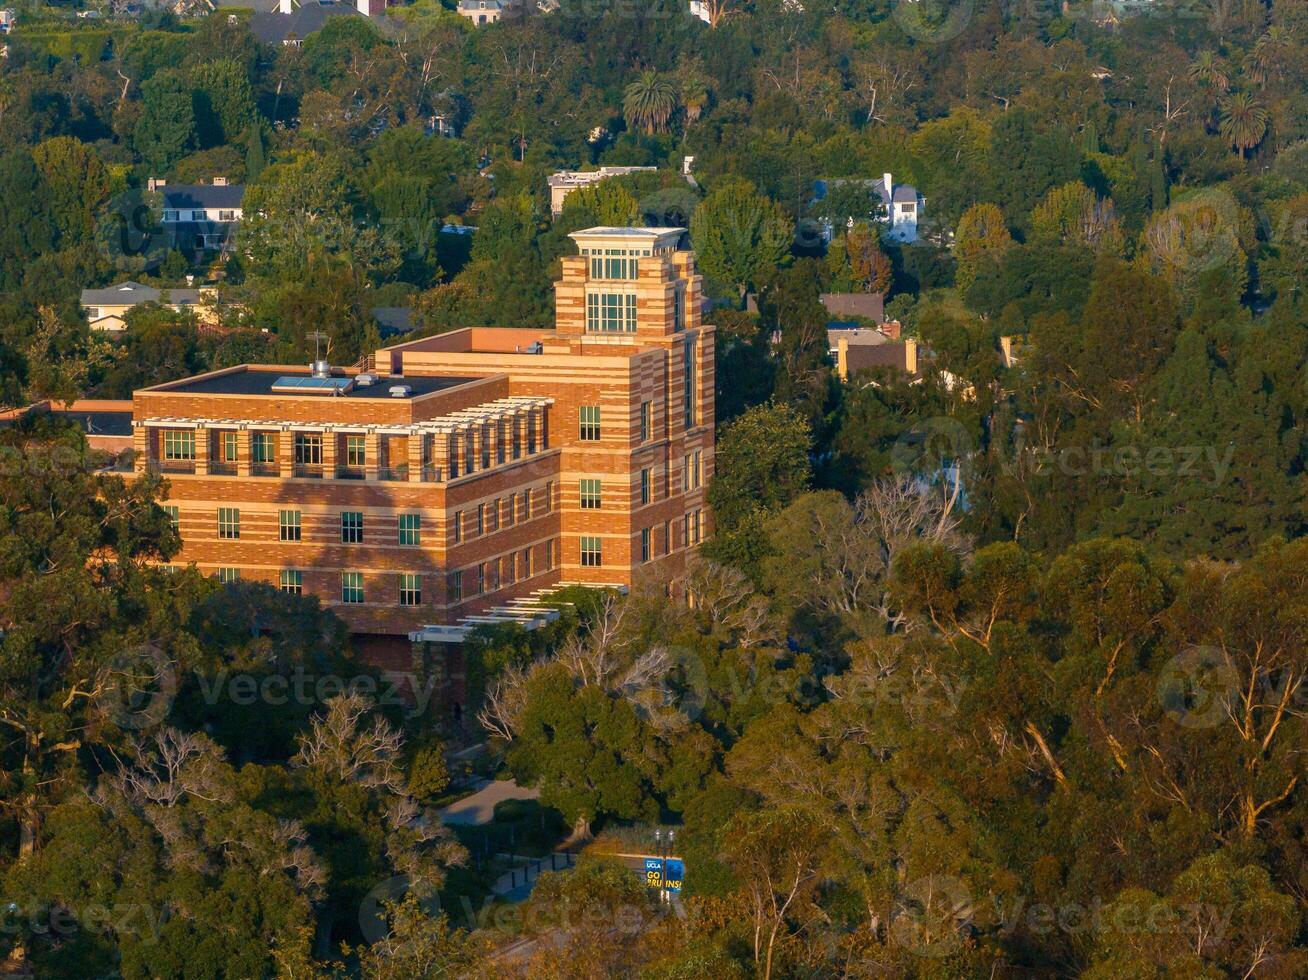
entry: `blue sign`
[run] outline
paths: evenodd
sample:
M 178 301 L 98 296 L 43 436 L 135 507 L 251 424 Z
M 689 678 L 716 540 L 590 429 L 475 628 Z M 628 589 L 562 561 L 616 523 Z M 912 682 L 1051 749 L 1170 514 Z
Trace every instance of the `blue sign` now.
M 679 859 L 667 859 L 666 864 L 666 879 L 665 875 L 665 863 L 663 859 L 646 857 L 644 861 L 644 870 L 646 885 L 652 889 L 663 889 L 668 891 L 681 892 L 684 872 L 684 863 Z

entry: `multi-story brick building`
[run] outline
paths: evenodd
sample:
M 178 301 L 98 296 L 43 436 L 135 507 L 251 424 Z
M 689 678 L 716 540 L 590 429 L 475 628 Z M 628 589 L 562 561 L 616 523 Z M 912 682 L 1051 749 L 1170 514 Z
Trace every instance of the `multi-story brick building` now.
M 132 417 L 138 468 L 159 468 L 169 479 L 168 502 L 184 543 L 178 560 L 220 577 L 264 580 L 288 590 L 316 594 L 358 633 L 396 637 L 432 624 L 452 624 L 563 582 L 628 585 L 645 569 L 675 573 L 710 529 L 704 489 L 714 467 L 714 336 L 700 321 L 700 278 L 679 229 L 596 228 L 573 234 L 581 254 L 563 259 L 554 329 L 470 328 L 380 349 L 366 375 L 326 368 L 245 365 L 136 391 Z

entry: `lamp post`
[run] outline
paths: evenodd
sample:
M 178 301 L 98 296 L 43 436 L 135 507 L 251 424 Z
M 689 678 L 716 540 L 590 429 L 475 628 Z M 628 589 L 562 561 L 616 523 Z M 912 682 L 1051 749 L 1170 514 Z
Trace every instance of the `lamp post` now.
M 665 894 L 664 890 L 666 875 L 666 864 L 663 840 L 662 828 L 655 828 L 656 848 L 660 862 L 659 873 L 659 888 L 660 902 L 665 901 Z
M 663 860 L 663 872 L 661 879 L 664 889 L 665 901 L 671 904 L 671 893 L 668 889 L 668 868 L 675 838 L 675 830 L 669 829 L 667 837 L 667 848 Z

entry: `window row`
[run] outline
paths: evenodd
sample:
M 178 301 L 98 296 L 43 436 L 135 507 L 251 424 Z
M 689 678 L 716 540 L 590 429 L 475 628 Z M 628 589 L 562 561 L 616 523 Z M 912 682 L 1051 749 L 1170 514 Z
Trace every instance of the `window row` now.
M 474 511 L 455 511 L 450 519 L 454 543 L 458 543 L 469 537 L 490 533 L 531 518 L 533 505 L 538 500 L 542 502 L 544 514 L 553 509 L 554 484 L 549 480 L 539 493 L 530 488 L 478 505 Z M 402 513 L 397 516 L 397 542 L 399 546 L 417 547 L 423 544 L 423 518 L 419 513 Z M 339 514 L 340 541 L 351 545 L 365 542 L 365 513 L 360 511 L 344 511 Z M 281 509 L 278 513 L 278 538 L 285 542 L 303 541 L 303 516 L 301 510 Z M 219 507 L 217 511 L 217 536 L 221 539 L 241 539 L 241 511 L 234 507 Z M 175 531 L 180 529 L 180 513 L 177 505 L 165 505 L 164 510 Z
M 447 573 L 447 592 L 449 603 L 456 604 L 470 598 L 497 591 L 529 578 L 541 572 L 552 570 L 555 564 L 555 541 L 547 540 L 541 548 L 541 562 L 538 567 L 534 560 L 534 549 L 527 548 L 462 569 Z

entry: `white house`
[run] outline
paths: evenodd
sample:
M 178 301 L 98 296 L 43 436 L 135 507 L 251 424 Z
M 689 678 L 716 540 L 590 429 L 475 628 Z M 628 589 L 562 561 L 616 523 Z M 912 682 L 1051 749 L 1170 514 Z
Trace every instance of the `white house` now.
M 654 172 L 658 168 L 654 166 L 605 166 L 593 171 L 568 171 L 555 173 L 547 178 L 551 196 L 551 212 L 556 216 L 562 212 L 565 199 L 573 191 L 590 185 L 611 177 L 620 176 L 640 172 Z
M 160 193 L 163 199 L 162 224 L 173 247 L 185 253 L 195 253 L 210 250 L 226 251 L 231 248 L 236 227 L 243 215 L 244 185 L 231 185 L 224 178 L 216 177 L 211 184 L 183 185 L 169 185 L 163 180 L 151 177 L 147 184 L 148 190 Z
M 916 242 L 918 223 L 922 216 L 925 199 L 912 184 L 894 184 L 892 174 L 887 171 L 880 179 L 855 181 L 866 186 L 879 197 L 882 205 L 881 221 L 889 226 L 885 234 L 885 239 L 903 243 Z M 843 179 L 835 180 L 820 180 L 815 182 L 814 204 L 822 201 L 833 186 L 851 182 Z M 826 216 L 822 221 L 825 240 L 830 241 L 833 234 L 832 222 L 837 216 Z

